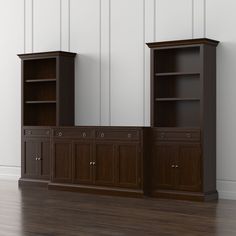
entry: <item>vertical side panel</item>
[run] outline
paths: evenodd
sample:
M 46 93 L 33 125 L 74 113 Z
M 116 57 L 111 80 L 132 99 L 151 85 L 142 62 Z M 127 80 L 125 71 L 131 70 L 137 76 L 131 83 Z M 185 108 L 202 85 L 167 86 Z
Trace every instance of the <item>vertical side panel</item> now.
M 116 1 L 112 0 L 111 3 L 111 120 L 111 125 L 123 125 L 127 126 L 129 125 L 136 126 L 143 125 L 143 74 L 144 65 L 143 67 L 144 59 L 143 20 L 143 0 L 122 0 Z
M 205 5 L 205 1 L 207 0 L 194 0 L 193 10 L 193 23 L 194 35 L 193 33 L 194 38 L 200 38 L 205 37 L 205 13 L 204 15 L 205 9 L 204 10 Z
M 145 115 L 144 126 L 149 126 L 150 124 L 150 95 L 151 97 L 150 90 L 150 78 L 151 74 L 150 67 L 150 49 L 145 44 L 145 82 L 144 87 L 145 95 L 144 99 L 145 107 L 144 105 L 145 111 L 144 109 Z M 154 20 L 155 22 L 155 0 L 146 0 L 145 3 L 145 43 L 150 42 L 154 42 L 155 40 L 155 31 L 154 29 L 155 25 Z
M 60 50 L 61 38 L 60 40 L 61 35 L 60 30 L 60 1 L 58 0 L 34 0 L 33 3 L 33 46 L 34 52 L 47 51 Z
M 61 0 L 61 50 L 64 51 L 68 51 L 70 50 L 69 46 L 69 42 L 70 26 L 69 27 L 70 21 L 70 16 L 69 1 L 71 0 Z
M 70 30 L 71 34 L 71 51 L 75 52 L 79 54 L 76 60 L 75 65 L 76 72 L 75 79 L 76 77 L 75 86 L 75 124 L 86 125 L 100 125 L 100 20 L 99 22 L 100 16 L 99 14 L 100 10 L 100 0 L 70 0 L 71 24 Z
M 156 0 L 156 40 L 159 41 L 171 40 L 187 38 L 191 38 L 192 36 L 192 1 L 188 0 Z
M 110 73 L 110 1 L 112 0 L 101 0 L 101 125 L 110 125 Z
M 24 21 L 25 26 L 25 30 L 24 35 L 25 39 L 25 52 L 28 53 L 32 53 L 33 51 L 33 10 L 33 0 L 25 0 L 25 10 L 24 8 L 25 14 L 25 23 Z

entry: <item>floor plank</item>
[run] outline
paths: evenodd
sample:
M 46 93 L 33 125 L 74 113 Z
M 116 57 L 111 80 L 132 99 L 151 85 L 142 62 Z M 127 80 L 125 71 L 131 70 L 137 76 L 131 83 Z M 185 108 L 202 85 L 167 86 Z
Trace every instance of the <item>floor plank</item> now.
M 41 188 L 18 188 L 17 182 L 13 181 L 0 181 L 0 236 L 91 236 L 95 235 L 120 236 L 128 235 L 133 236 L 144 236 L 148 235 L 169 236 L 200 236 L 204 235 L 221 236 L 236 236 L 236 201 L 221 200 L 217 202 L 201 203 L 184 201 L 164 200 L 148 198 L 141 199 L 95 195 L 67 192 L 54 191 Z

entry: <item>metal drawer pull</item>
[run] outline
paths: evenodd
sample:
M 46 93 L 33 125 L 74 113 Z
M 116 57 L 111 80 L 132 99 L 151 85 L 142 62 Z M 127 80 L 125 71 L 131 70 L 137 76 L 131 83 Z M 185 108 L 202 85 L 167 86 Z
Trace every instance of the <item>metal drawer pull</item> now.
M 88 163 L 91 165 L 94 163 L 92 162 Z
M 172 168 L 175 168 L 175 165 L 171 165 Z
M 27 135 L 31 135 L 32 133 L 32 131 L 27 131 L 26 133 Z
M 165 138 L 165 133 L 161 133 L 161 138 Z
M 186 137 L 189 138 L 191 138 L 191 133 L 186 133 Z
M 97 163 L 93 162 L 93 166 L 94 165 Z
M 129 138 L 133 137 L 132 136 L 129 132 L 128 137 Z
M 62 132 L 59 132 L 58 135 L 59 136 L 61 137 L 62 136 Z
M 83 131 L 82 135 L 85 139 L 86 136 L 86 133 L 84 132 Z
M 175 168 L 178 168 L 180 166 L 176 165 Z
M 101 133 L 101 138 L 103 138 L 105 136 L 104 133 Z

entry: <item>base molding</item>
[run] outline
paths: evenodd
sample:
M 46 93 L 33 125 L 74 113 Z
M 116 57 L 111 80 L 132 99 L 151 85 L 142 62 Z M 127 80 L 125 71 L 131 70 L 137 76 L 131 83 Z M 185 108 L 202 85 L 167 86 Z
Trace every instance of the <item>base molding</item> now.
M 180 191 L 172 190 L 156 190 L 149 193 L 151 194 L 145 194 L 143 190 L 139 189 L 133 189 L 114 187 L 97 186 L 91 185 L 72 184 L 64 183 L 54 183 L 47 180 L 33 179 L 21 178 L 17 181 L 20 187 L 42 187 L 50 189 L 48 190 L 71 191 L 76 192 L 87 193 L 107 195 L 119 196 L 130 197 L 152 197 L 168 199 L 182 200 L 197 201 L 209 201 L 218 199 L 218 192 L 216 191 L 207 193 L 195 192 Z
M 144 192 L 141 190 L 133 189 L 117 188 L 111 187 L 95 186 L 89 185 L 67 184 L 51 183 L 51 181 L 48 185 L 48 189 L 51 190 L 71 191 L 78 192 L 89 193 L 98 194 L 109 195 L 118 196 L 137 197 L 142 197 L 144 196 Z
M 181 200 L 200 201 L 206 201 L 217 200 L 218 198 L 218 193 L 217 191 L 208 193 L 190 192 L 181 191 L 163 190 L 156 190 L 152 192 L 151 191 L 151 196 L 153 197 L 171 199 Z
M 47 188 L 48 186 L 49 181 L 45 180 L 32 179 L 20 178 L 18 181 L 19 188 L 20 187 L 43 187 Z
M 0 179 L 5 180 L 18 180 L 20 177 L 21 171 L 21 167 L 17 166 L 4 166 L 0 165 Z

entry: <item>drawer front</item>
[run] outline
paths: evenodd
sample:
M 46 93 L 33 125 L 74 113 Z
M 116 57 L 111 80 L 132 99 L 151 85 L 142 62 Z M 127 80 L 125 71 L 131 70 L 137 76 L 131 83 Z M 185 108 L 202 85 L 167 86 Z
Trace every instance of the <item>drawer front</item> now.
M 97 130 L 96 133 L 96 139 L 103 140 L 103 139 L 114 140 L 139 140 L 140 138 L 140 131 L 138 130 Z
M 45 137 L 49 137 L 51 132 L 50 133 L 50 129 L 44 128 L 46 129 L 24 129 L 23 134 L 24 132 L 24 136 L 32 137 L 34 136 Z
M 82 129 L 75 128 L 77 129 L 54 129 L 53 132 L 53 136 L 59 138 L 65 138 L 69 137 L 81 139 L 90 139 L 94 137 L 94 132 L 90 129 L 86 129 L 80 128 Z
M 153 135 L 155 140 L 162 141 L 166 141 L 164 140 L 171 141 L 200 141 L 200 131 L 197 131 L 188 130 L 184 131 L 154 131 L 154 133 Z

